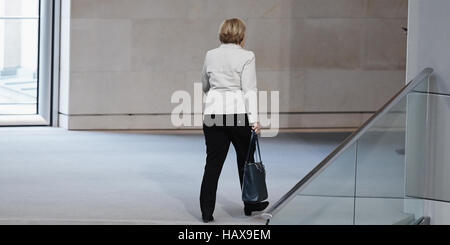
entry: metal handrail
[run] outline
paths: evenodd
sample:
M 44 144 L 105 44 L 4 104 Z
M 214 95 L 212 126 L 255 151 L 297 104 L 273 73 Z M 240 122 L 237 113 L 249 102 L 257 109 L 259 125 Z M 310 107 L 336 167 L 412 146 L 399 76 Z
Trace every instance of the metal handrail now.
M 398 92 L 360 127 L 352 134 L 348 137 L 331 153 L 312 170 L 289 191 L 278 201 L 265 212 L 261 216 L 269 221 L 273 216 L 273 214 L 285 205 L 288 201 L 292 199 L 295 193 L 301 190 L 323 171 L 334 160 L 364 134 L 378 119 L 384 115 L 406 95 L 426 78 L 428 79 L 433 71 L 433 68 L 426 68 L 421 72 Z

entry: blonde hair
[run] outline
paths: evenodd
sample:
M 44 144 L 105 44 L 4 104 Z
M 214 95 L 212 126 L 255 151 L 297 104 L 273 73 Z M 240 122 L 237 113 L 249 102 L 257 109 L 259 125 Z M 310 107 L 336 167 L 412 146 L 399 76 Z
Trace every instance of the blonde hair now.
M 233 19 L 228 19 L 224 21 L 220 27 L 219 32 L 219 38 L 220 42 L 226 44 L 228 43 L 241 44 L 244 39 L 245 35 L 246 27 L 243 21 L 237 18 L 231 18 Z

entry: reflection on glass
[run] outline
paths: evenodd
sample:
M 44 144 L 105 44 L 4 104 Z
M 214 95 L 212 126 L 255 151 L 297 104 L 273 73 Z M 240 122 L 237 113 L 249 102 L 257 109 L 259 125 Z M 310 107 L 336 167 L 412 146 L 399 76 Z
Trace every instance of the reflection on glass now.
M 352 197 L 316 196 L 312 196 L 296 195 L 293 199 L 276 214 L 270 221 L 270 225 L 352 225 L 353 223 L 354 201 Z
M 357 195 L 361 197 L 370 197 L 375 198 L 379 197 L 404 198 L 404 185 L 405 151 L 406 104 L 406 97 L 405 97 L 367 130 L 365 134 L 358 140 L 357 185 Z
M 425 180 L 423 166 L 426 161 L 428 136 L 427 123 L 429 101 L 428 95 L 428 76 L 418 76 L 423 79 L 418 82 L 417 86 L 394 100 L 396 104 L 391 104 L 359 133 L 350 141 L 351 145 L 341 152 L 332 160 L 312 179 L 295 192 L 291 197 L 280 209 L 273 213 L 270 224 L 303 224 L 307 225 L 326 224 L 385 225 L 400 225 L 413 224 L 423 216 L 424 201 L 416 198 L 422 193 Z
M 349 197 L 353 197 L 355 190 L 355 175 L 356 153 L 356 144 L 353 144 L 339 156 L 334 160 L 332 164 L 328 167 L 308 185 L 303 190 L 299 192 L 299 195 L 314 196 L 326 196 Z
M 356 193 L 355 206 L 355 224 L 405 224 L 415 220 L 415 215 L 406 211 L 405 206 L 405 141 L 406 119 L 406 97 L 404 97 L 369 128 L 358 140 L 357 159 Z
M 0 115 L 37 114 L 37 92 L 38 48 L 38 30 L 39 20 L 38 16 L 39 6 L 39 0 L 0 0 Z
M 354 209 L 355 175 L 356 151 L 356 146 L 354 143 L 339 156 L 318 176 L 313 180 L 302 190 L 271 220 L 271 224 L 308 225 L 314 225 L 353 224 L 354 215 L 353 214 Z

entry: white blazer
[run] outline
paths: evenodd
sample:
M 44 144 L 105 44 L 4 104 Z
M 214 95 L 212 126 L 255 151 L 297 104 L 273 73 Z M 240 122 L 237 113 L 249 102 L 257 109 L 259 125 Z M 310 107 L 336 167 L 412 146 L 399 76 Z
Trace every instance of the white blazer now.
M 203 92 L 206 94 L 204 110 L 204 114 L 235 114 L 248 113 L 248 118 L 250 123 L 258 122 L 257 89 L 257 82 L 255 64 L 255 56 L 253 52 L 244 49 L 240 46 L 235 44 L 223 44 L 217 48 L 207 52 L 202 72 L 202 76 Z

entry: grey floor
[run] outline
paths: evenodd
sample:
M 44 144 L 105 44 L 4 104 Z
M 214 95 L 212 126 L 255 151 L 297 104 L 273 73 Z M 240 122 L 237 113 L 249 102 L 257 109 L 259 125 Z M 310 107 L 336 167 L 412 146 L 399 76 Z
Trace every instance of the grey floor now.
M 114 132 L 77 132 L 51 128 L 0 128 L 0 224 L 201 224 L 198 197 L 205 157 L 205 147 L 202 135 L 190 134 L 179 135 L 173 134 L 128 133 Z M 349 134 L 305 134 L 292 133 L 280 135 L 274 138 L 262 138 L 261 143 L 262 157 L 267 169 L 267 181 L 271 203 L 275 202 L 339 144 Z M 214 224 L 263 224 L 264 220 L 258 216 L 246 217 L 243 213 L 234 150 L 231 146 L 219 183 Z

